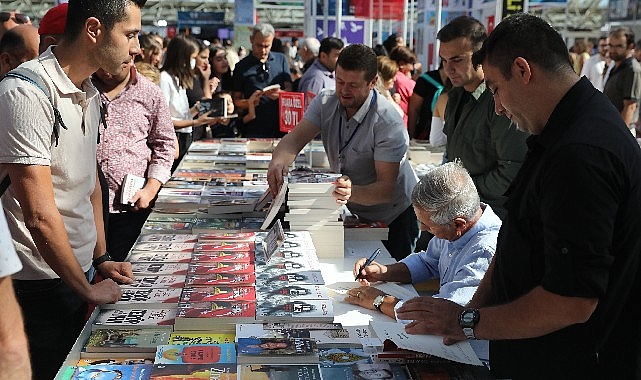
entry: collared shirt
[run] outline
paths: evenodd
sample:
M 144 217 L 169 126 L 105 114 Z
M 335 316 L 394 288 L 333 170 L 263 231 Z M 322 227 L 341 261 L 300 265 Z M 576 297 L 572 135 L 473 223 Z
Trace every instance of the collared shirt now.
M 425 251 L 413 253 L 401 261 L 409 270 L 413 284 L 424 282 L 433 278 L 440 278 L 440 289 L 434 297 L 448 299 L 461 305 L 467 304 L 473 296 L 491 261 L 495 251 L 498 233 L 502 222 L 488 205 L 482 204 L 483 212 L 482 216 L 468 231 L 455 241 L 450 241 L 435 237 L 431 239 Z
M 399 163 L 399 170 L 394 196 L 390 203 L 366 206 L 350 202 L 347 205 L 351 212 L 369 220 L 382 221 L 389 224 L 411 205 L 411 193 L 417 182 L 416 176 L 407 160 L 406 155 L 409 139 L 406 129 L 398 113 L 387 99 L 372 90 L 360 109 L 348 120 L 345 110 L 340 104 L 334 90 L 325 89 L 311 102 L 304 116 L 306 120 L 320 128 L 322 139 L 329 163 L 333 171 L 348 175 L 354 185 L 365 185 L 373 183 L 377 180 L 375 165 L 375 161 Z
M 447 135 L 446 151 L 448 160 L 453 161 L 459 159 L 471 176 L 476 186 L 482 201 L 491 205 L 494 212 L 501 218 L 505 216 L 505 192 L 517 173 L 525 156 L 526 150 L 525 141 L 527 134 L 517 130 L 507 117 L 495 115 L 494 101 L 491 93 L 483 81 L 472 93 L 472 97 L 462 108 L 461 114 L 458 119 L 454 116 L 459 105 L 463 101 L 465 89 L 461 87 L 455 87 L 448 92 L 448 101 L 445 113 L 443 132 Z
M 507 215 L 499 234 L 493 269 L 490 305 L 510 303 L 539 286 L 559 296 L 598 298 L 598 306 L 588 320 L 536 338 L 492 341 L 490 345 L 491 369 L 497 378 L 560 378 L 603 379 L 635 379 L 641 368 L 641 324 L 637 323 L 641 305 L 638 298 L 641 293 L 641 225 L 638 221 L 641 208 L 641 151 L 614 108 L 609 105 L 606 96 L 594 88 L 586 78 L 582 79 L 565 94 L 552 113 L 542 133 L 528 139 L 528 156 L 508 192 Z
M 169 107 L 172 120 L 191 120 L 192 118 L 185 88 L 179 86 L 178 80 L 166 71 L 161 71 L 159 86 Z M 178 129 L 174 129 L 176 133 L 192 133 L 193 129 L 192 125 Z
M 275 52 L 270 52 L 266 62 L 262 63 L 252 54 L 250 54 L 237 63 L 232 76 L 233 86 L 233 91 L 237 91 L 242 93 L 244 99 L 248 99 L 256 90 L 260 90 L 270 85 L 279 84 L 283 90 L 286 83 L 291 83 L 291 78 L 289 65 L 284 54 Z M 279 115 L 278 100 L 272 100 L 265 96 L 262 96 L 259 104 L 255 107 L 256 118 L 244 125 L 243 133 L 244 137 L 282 137 L 284 134 L 279 131 Z
M 97 152 L 98 160 L 109 184 L 109 211 L 114 212 L 120 209 L 120 190 L 125 174 L 131 174 L 148 178 L 154 178 L 163 183 L 170 178 L 175 149 L 175 133 L 169 110 L 160 88 L 143 76 L 137 74 L 136 69 L 132 68 L 130 81 L 126 88 L 111 101 L 103 94 L 102 98 L 105 105 L 107 128 L 101 131 L 101 139 Z
M 624 100 L 630 100 L 638 102 L 641 97 L 641 64 L 633 57 L 629 57 L 619 65 L 611 70 L 603 91 L 615 106 L 620 113 L 623 109 L 624 105 Z M 631 123 L 635 123 L 639 117 L 639 107 L 636 107 L 632 117 Z
M 300 80 L 298 90 L 303 93 L 312 92 L 315 96 L 323 89 L 335 89 L 335 80 L 333 72 L 328 70 L 317 58 L 307 71 L 303 75 Z
M 586 76 L 594 86 L 596 88 L 601 91 L 604 89 L 605 75 L 607 72 L 608 67 L 606 67 L 606 59 L 597 53 L 590 57 L 584 64 L 581 72 L 581 76 Z
M 75 255 L 84 272 L 90 268 L 96 240 L 96 230 L 90 197 L 94 190 L 96 182 L 96 149 L 100 119 L 100 101 L 98 92 L 87 78 L 82 84 L 82 90 L 76 87 L 66 75 L 50 48 L 37 58 L 22 65 L 41 75 L 68 130 L 61 127 L 57 147 L 53 133 L 54 115 L 50 102 L 42 91 L 24 80 L 7 78 L 0 83 L 0 163 L 49 166 L 51 170 L 55 201 L 64 223 L 66 232 Z M 55 278 L 59 277 L 41 257 L 29 231 L 26 227 L 23 214 L 10 186 L 2 198 L 2 202 L 16 250 L 23 264 L 23 270 L 13 276 L 14 279 L 29 280 Z M 2 178 L 7 171 L 2 168 Z

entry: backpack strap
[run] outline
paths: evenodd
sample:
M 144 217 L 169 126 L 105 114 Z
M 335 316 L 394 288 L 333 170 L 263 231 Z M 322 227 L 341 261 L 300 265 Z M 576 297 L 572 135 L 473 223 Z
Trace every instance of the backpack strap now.
M 46 85 L 39 74 L 32 70 L 24 67 L 19 67 L 4 75 L 0 80 L 2 80 L 7 77 L 11 77 L 23 80 L 30 83 L 41 90 L 45 95 L 49 101 L 53 109 L 54 115 L 54 120 L 53 131 L 57 147 L 58 143 L 60 131 L 60 127 L 66 130 L 68 129 L 65 124 L 59 111 L 54 104 L 47 86 Z
M 443 85 L 439 83 L 433 78 L 425 73 L 424 73 L 420 76 L 426 80 L 435 87 L 437 88 L 437 90 L 434 95 L 432 99 L 431 106 L 431 111 L 433 112 L 435 108 L 438 98 L 442 92 L 444 87 Z

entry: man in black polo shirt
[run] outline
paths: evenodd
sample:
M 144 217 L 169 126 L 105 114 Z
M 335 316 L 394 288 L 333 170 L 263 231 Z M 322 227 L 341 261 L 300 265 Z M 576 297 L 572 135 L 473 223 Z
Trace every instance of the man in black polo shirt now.
M 585 78 L 579 79 L 568 62 L 566 45 L 558 33 L 535 15 L 518 14 L 502 20 L 474 56 L 474 63 L 482 63 L 487 84 L 494 96 L 497 113 L 506 115 L 521 129 L 533 134 L 528 140 L 528 155 L 508 192 L 507 215 L 500 230 L 494 259 L 471 302 L 464 308 L 449 301 L 423 297 L 411 300 L 398 310 L 397 318 L 415 321 L 407 325 L 406 332 L 442 335 L 447 343 L 473 338 L 490 340 L 490 367 L 496 378 L 541 379 L 633 379 L 641 376 L 641 301 L 641 225 L 638 220 L 641 203 L 641 151 L 608 99 Z
M 244 137 L 259 137 L 263 138 L 280 137 L 285 135 L 279 131 L 279 116 L 278 99 L 280 91 L 292 91 L 292 86 L 289 66 L 284 54 L 270 51 L 274 37 L 274 28 L 269 24 L 257 24 L 253 29 L 250 38 L 252 49 L 251 53 L 236 64 L 233 75 L 233 89 L 232 96 L 236 107 L 241 110 L 248 110 L 248 100 L 255 91 L 260 91 L 269 85 L 277 85 L 281 87 L 265 91 L 255 109 L 256 118 L 244 125 L 241 131 Z
M 621 27 L 611 31 L 609 38 L 609 56 L 614 62 L 614 67 L 611 71 L 604 87 L 604 92 L 620 113 L 625 123 L 628 127 L 633 135 L 636 135 L 634 126 L 639 117 L 638 102 L 641 97 L 641 65 L 633 56 L 635 45 L 634 41 L 635 37 L 634 33 L 629 27 Z

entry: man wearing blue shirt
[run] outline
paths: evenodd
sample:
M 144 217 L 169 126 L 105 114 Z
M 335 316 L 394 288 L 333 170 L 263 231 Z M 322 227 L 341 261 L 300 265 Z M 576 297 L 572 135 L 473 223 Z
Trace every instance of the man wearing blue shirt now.
M 471 177 L 460 163 L 451 162 L 440 166 L 428 172 L 415 187 L 412 194 L 412 202 L 422 230 L 426 230 L 435 235 L 428 245 L 426 251 L 413 253 L 398 263 L 387 265 L 374 262 L 363 268 L 366 259 L 362 258 L 355 263 L 354 270 L 355 275 L 360 274 L 360 281 L 364 286 L 350 290 L 346 301 L 371 309 L 376 309 L 391 317 L 395 317 L 395 309 L 400 300 L 368 285 L 372 282 L 381 281 L 396 281 L 406 283 L 420 283 L 433 278 L 440 278 L 440 289 L 433 297 L 444 298 L 464 306 L 471 299 L 486 271 L 494 254 L 501 221 L 488 205 L 481 203 L 477 190 Z

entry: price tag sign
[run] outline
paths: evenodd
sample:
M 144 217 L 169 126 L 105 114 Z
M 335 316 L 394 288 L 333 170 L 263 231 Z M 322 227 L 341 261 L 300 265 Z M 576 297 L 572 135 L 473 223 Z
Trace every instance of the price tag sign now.
M 279 107 L 280 123 L 279 128 L 281 132 L 288 133 L 297 125 L 302 118 L 304 113 L 305 96 L 303 93 L 291 92 L 281 92 L 279 94 Z

